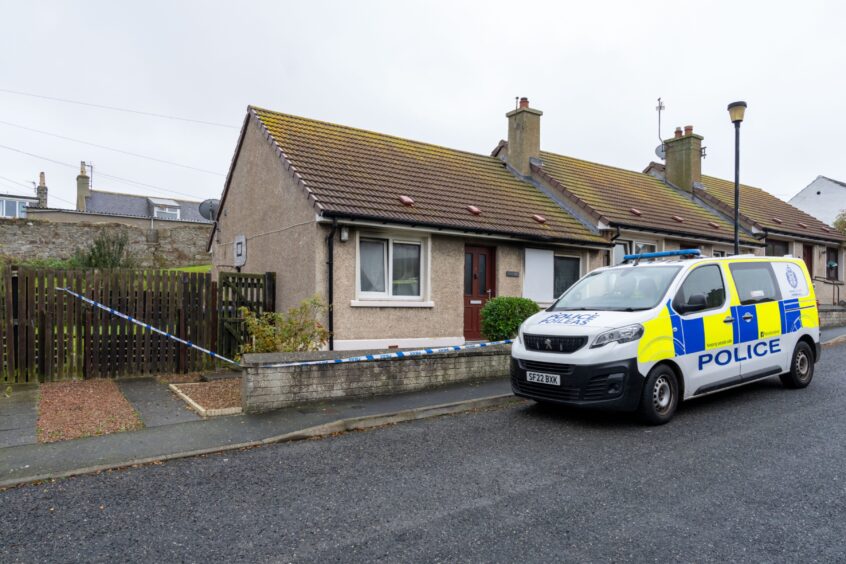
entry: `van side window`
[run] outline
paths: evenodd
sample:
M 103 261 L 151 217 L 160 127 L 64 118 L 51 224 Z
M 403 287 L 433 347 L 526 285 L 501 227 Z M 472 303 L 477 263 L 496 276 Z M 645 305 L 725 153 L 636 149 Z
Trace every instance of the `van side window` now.
M 673 309 L 681 314 L 703 311 L 720 307 L 725 303 L 726 293 L 721 271 L 719 265 L 706 265 L 692 270 L 680 287 L 673 301 Z
M 728 265 L 734 281 L 741 304 L 745 305 L 771 301 L 779 301 L 782 297 L 772 268 L 769 263 L 761 262 L 759 263 L 735 263 Z

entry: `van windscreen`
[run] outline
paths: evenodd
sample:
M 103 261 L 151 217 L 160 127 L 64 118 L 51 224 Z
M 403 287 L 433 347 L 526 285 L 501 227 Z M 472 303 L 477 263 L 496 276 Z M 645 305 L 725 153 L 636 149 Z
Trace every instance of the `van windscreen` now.
M 583 310 L 597 310 L 630 311 L 651 309 L 657 305 L 665 295 L 670 285 L 680 270 L 680 266 L 651 266 L 647 267 L 636 267 L 614 268 L 589 274 L 577 282 L 555 302 L 549 311 Z

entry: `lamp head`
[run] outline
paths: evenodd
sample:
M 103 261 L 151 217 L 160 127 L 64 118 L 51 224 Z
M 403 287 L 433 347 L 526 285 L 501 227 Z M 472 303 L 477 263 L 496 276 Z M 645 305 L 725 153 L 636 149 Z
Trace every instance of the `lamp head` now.
M 734 123 L 739 123 L 743 121 L 745 112 L 747 105 L 745 101 L 735 101 L 737 102 L 730 103 L 727 108 L 729 112 L 731 121 Z

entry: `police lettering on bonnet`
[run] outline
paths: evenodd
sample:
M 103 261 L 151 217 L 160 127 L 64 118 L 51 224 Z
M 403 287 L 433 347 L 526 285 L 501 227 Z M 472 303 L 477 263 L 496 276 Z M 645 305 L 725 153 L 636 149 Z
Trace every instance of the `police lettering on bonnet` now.
M 512 349 L 511 378 L 514 394 L 541 402 L 576 406 L 638 411 L 647 421 L 658 424 L 670 421 L 679 402 L 777 375 L 787 388 L 805 388 L 812 380 L 815 362 L 820 357 L 818 312 L 813 284 L 803 261 L 789 257 L 736 256 L 725 258 L 702 258 L 698 250 L 685 250 L 625 256 L 623 265 L 598 269 L 581 278 L 548 308 L 524 321 Z

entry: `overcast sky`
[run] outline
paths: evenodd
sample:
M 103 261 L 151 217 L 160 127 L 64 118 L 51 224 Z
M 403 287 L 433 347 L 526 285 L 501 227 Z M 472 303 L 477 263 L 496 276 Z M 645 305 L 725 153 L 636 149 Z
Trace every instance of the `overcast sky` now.
M 532 106 L 542 110 L 542 147 L 546 150 L 635 170 L 644 169 L 658 144 L 656 98 L 664 99 L 663 136 L 669 138 L 675 126 L 692 124 L 708 146 L 702 172 L 730 179 L 733 174 L 733 130 L 725 106 L 733 100 L 747 100 L 749 107 L 742 128 L 741 180 L 787 199 L 820 175 L 846 180 L 844 93 L 846 89 L 844 4 L 835 2 L 631 2 L 314 2 L 51 2 L 0 0 L 0 89 L 230 125 L 222 127 L 83 106 L 0 91 L 0 192 L 32 193 L 30 182 L 46 171 L 52 207 L 73 207 L 78 162 L 93 161 L 95 189 L 202 199 L 220 196 L 247 104 L 487 154 L 506 133 L 505 113 L 514 107 L 514 96 L 528 96 Z M 39 133 L 31 129 L 211 171 L 215 174 L 160 163 Z

